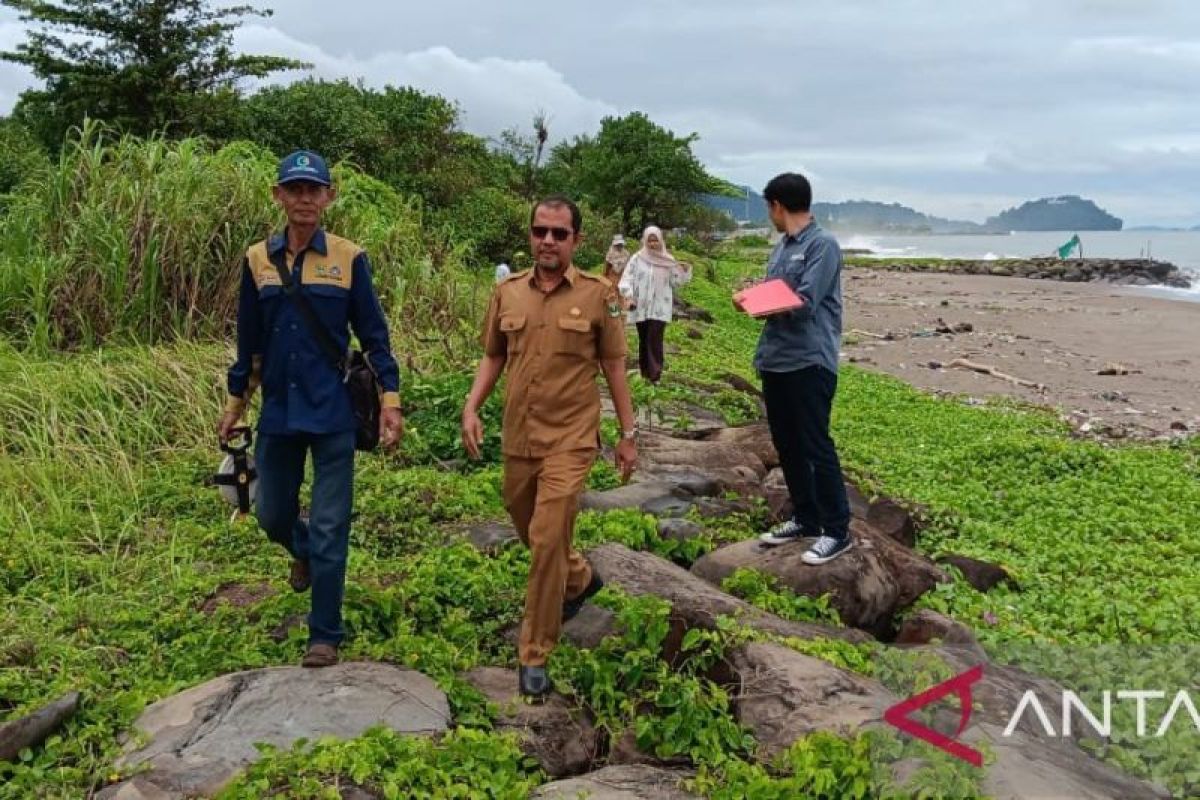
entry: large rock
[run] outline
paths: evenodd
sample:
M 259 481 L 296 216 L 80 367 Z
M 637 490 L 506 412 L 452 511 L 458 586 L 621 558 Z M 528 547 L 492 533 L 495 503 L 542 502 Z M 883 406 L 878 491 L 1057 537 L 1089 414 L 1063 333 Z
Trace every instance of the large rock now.
M 0 725 L 0 761 L 15 761 L 22 749 L 37 746 L 78 711 L 81 695 L 77 692 L 71 692 L 28 715 Z
M 844 736 L 879 725 L 885 710 L 900 700 L 876 681 L 841 670 L 825 662 L 774 644 L 753 643 L 732 651 L 724 667 L 732 671 L 732 676 L 716 676 L 728 683 L 741 683 L 732 696 L 736 718 L 751 731 L 758 743 L 761 757 L 770 757 L 789 747 L 797 738 L 822 730 Z M 1112 800 L 1165 796 L 1160 789 L 1125 775 L 1070 743 L 1054 740 L 1018 728 L 1010 737 L 1003 736 L 1004 724 L 990 719 L 986 713 L 973 716 L 971 725 L 960 739 L 971 744 L 987 743 L 997 760 L 988 766 L 982 785 L 987 796 L 1015 800 L 1019 798 L 1107 798 Z M 986 709 L 990 701 L 983 685 L 975 684 L 974 703 Z
M 965 625 L 930 609 L 919 609 L 904 620 L 893 642 L 896 645 L 918 646 L 941 642 L 981 662 L 987 660 L 987 654 L 979 644 L 973 632 Z
M 451 720 L 447 699 L 431 679 L 415 671 L 380 663 L 347 663 L 324 669 L 281 667 L 255 670 L 223 676 L 151 705 L 134 724 L 149 740 L 147 745 L 124 756 L 117 764 L 122 771 L 148 765 L 150 772 L 137 777 L 137 787 L 114 786 L 99 795 L 102 800 L 119 797 L 176 798 L 214 794 L 240 770 L 259 758 L 255 743 L 267 743 L 285 749 L 299 738 L 316 739 L 322 736 L 353 738 L 372 726 L 383 725 L 405 734 L 429 735 L 445 731 Z
M 794 508 L 782 469 L 777 467 L 770 471 L 763 481 L 762 486 L 762 491 L 771 519 L 777 521 L 781 521 L 792 516 Z
M 690 498 L 681 492 L 677 494 L 677 490 L 671 482 L 651 480 L 631 483 L 601 492 L 584 492 L 580 502 L 581 509 L 593 511 L 614 511 L 629 509 L 671 517 L 683 516 L 691 506 Z
M 580 503 L 581 508 L 600 511 L 609 511 L 623 509 L 637 509 L 657 516 L 670 517 L 682 516 L 698 498 L 716 495 L 724 491 L 725 485 L 711 477 L 691 471 L 674 469 L 651 473 L 643 471 L 630 483 L 605 491 L 589 491 L 584 494 Z
M 685 509 L 691 505 L 686 499 L 676 496 L 674 485 L 666 481 L 648 480 L 628 484 L 604 491 L 588 491 L 581 497 L 580 506 L 584 510 L 607 511 L 631 509 L 649 512 L 649 508 L 660 508 L 663 503 L 680 503 Z
M 660 538 L 683 542 L 698 538 L 704 534 L 704 528 L 698 523 L 683 519 L 663 519 L 658 522 L 658 531 Z
M 498 707 L 497 729 L 518 734 L 523 752 L 535 759 L 551 778 L 575 775 L 586 771 L 597 756 L 599 745 L 596 730 L 584 711 L 574 707 L 562 695 L 554 694 L 541 703 L 528 703 L 518 694 L 518 677 L 515 670 L 493 667 L 482 667 L 470 671 L 462 677 Z
M 761 610 L 742 600 L 720 590 L 672 563 L 649 553 L 634 551 L 620 544 L 610 543 L 599 546 L 588 553 L 589 561 L 605 583 L 620 588 L 633 596 L 655 595 L 672 603 L 674 615 L 682 619 L 688 627 L 714 628 L 719 616 L 736 617 L 741 623 L 782 636 L 791 636 L 804 639 L 835 638 L 854 642 L 865 641 L 868 637 L 858 631 L 785 620 Z
M 520 540 L 512 524 L 496 521 L 489 521 L 476 524 L 464 529 L 463 534 L 472 545 L 482 552 L 496 552 Z
M 947 554 L 938 558 L 939 562 L 948 564 L 959 569 L 967 583 L 980 592 L 986 592 L 998 585 L 1005 584 L 1013 588 L 1018 588 L 1016 583 L 1003 568 L 995 564 L 965 556 L 954 554 Z
M 776 468 L 780 465 L 779 459 L 767 422 L 756 422 L 748 425 L 721 429 L 705 437 L 705 441 L 731 445 L 748 451 L 756 455 L 768 470 Z
M 788 488 L 781 468 L 776 467 L 769 472 L 762 484 L 761 492 L 765 499 L 773 520 L 780 521 L 792 517 L 793 506 Z M 870 503 L 855 485 L 846 480 L 845 487 L 852 517 L 859 519 L 866 519 L 870 509 Z
M 669 436 L 661 433 L 643 433 L 639 440 L 639 457 L 642 471 L 652 474 L 686 471 L 698 472 L 716 479 L 736 490 L 743 485 L 754 485 L 766 475 L 767 469 L 761 458 L 751 451 L 736 445 L 719 442 L 694 440 Z
M 595 648 L 607 636 L 617 632 L 616 616 L 611 610 L 589 603 L 584 605 L 577 615 L 563 624 L 560 639 L 578 648 L 589 649 Z M 520 622 L 503 631 L 503 639 L 516 648 L 519 638 Z
M 767 643 L 751 643 L 729 653 L 726 666 L 732 673 L 733 680 L 725 680 L 736 687 L 732 700 L 737 720 L 752 732 L 759 746 L 759 756 L 768 759 L 788 748 L 797 738 L 819 731 L 824 731 L 850 738 L 866 725 L 880 721 L 883 710 L 895 702 L 894 697 L 879 684 L 783 646 Z
M 653 754 L 642 751 L 637 744 L 636 732 L 632 727 L 612 736 L 606 761 L 608 765 L 617 765 L 640 764 L 668 768 L 681 768 L 686 767 L 691 763 L 687 756 L 681 755 L 665 758 L 661 758 Z M 651 709 L 648 713 L 654 713 Z
M 663 769 L 645 765 L 622 765 L 607 767 L 585 775 L 544 785 L 536 790 L 531 796 L 534 800 L 623 800 L 692 800 L 700 796 L 683 791 L 679 786 L 684 780 L 694 776 L 689 772 Z
M 989 765 L 980 786 L 984 794 L 995 800 L 1023 800 L 1027 798 L 1077 798 L 1087 800 L 1129 800 L 1133 798 L 1170 798 L 1170 793 L 1164 789 L 1124 774 L 1115 768 L 1090 756 L 1072 744 L 1031 735 L 1018 731 L 1007 737 L 1003 736 L 1004 725 L 982 722 L 974 724 L 961 738 L 970 744 L 985 742 L 995 756 L 995 762 Z
M 880 533 L 907 547 L 911 548 L 915 546 L 918 529 L 918 524 L 913 512 L 897 501 L 883 496 L 870 503 L 865 520 Z
M 805 564 L 801 558 L 811 539 L 773 547 L 763 545 L 755 538 L 723 547 L 704 556 L 692 566 L 692 573 L 715 585 L 741 567 L 754 569 L 776 577 L 782 585 L 797 593 L 813 597 L 829 594 L 833 606 L 846 624 L 885 637 L 891 633 L 894 616 L 908 607 L 937 583 L 947 581 L 947 575 L 930 561 L 878 532 L 860 520 L 851 520 L 851 532 L 856 542 L 852 549 L 832 562 L 816 567 Z

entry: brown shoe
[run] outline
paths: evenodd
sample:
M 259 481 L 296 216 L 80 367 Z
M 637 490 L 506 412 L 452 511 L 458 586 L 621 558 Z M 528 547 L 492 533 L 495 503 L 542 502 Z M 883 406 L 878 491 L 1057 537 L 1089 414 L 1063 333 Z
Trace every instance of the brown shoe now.
M 303 592 L 310 588 L 311 584 L 311 577 L 308 562 L 298 559 L 292 559 L 288 583 L 295 592 Z
M 318 643 L 310 645 L 302 661 L 301 667 L 318 668 L 334 666 L 338 663 L 338 650 L 336 646 Z

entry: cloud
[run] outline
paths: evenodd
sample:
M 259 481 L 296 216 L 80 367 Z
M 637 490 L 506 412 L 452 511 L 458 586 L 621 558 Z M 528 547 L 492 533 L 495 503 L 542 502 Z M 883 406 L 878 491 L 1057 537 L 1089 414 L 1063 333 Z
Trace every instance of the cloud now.
M 0 112 L 7 113 L 15 104 L 21 92 L 38 84 L 30 70 L 24 66 L 7 62 L 0 62 Z M 20 22 L 12 20 L 0 22 L 0 51 L 14 51 L 26 39 L 26 29 Z
M 236 36 L 235 46 L 247 52 L 262 52 L 292 57 L 313 65 L 310 72 L 285 76 L 293 80 L 305 74 L 327 79 L 360 79 L 367 85 L 380 88 L 386 85 L 411 86 L 444 96 L 461 104 L 466 129 L 490 137 L 511 126 L 527 126 L 536 112 L 544 110 L 550 114 L 552 128 L 558 138 L 595 130 L 604 116 L 618 113 L 613 105 L 582 95 L 544 60 L 486 57 L 474 60 L 460 56 L 448 47 L 439 45 L 412 52 L 390 50 L 362 56 L 349 54 L 335 55 L 311 43 L 294 39 L 276 28 L 256 25 L 242 28 Z
M 1186 0 L 1012 0 L 955 4 L 937 0 L 851 0 L 819 6 L 782 0 L 737 4 L 722 0 L 612 0 L 607 3 L 453 0 L 416 4 L 371 0 L 345 0 L 333 8 L 323 0 L 262 0 L 279 13 L 240 30 L 236 42 L 247 51 L 288 55 L 311 62 L 318 77 L 362 79 L 367 85 L 406 84 L 448 96 L 461 104 L 469 130 L 486 136 L 528 121 L 537 109 L 548 111 L 555 139 L 594 129 L 603 115 L 640 110 L 680 133 L 699 133 L 696 151 L 717 175 L 756 187 L 784 168 L 811 172 L 821 197 L 897 200 L 943 216 L 981 219 L 1004 206 L 1042 195 L 1084 194 L 1130 222 L 1184 221 L 1200 207 L 1200 104 L 1195 103 L 1195 76 L 1200 56 L 1200 4 Z M 0 102 L 16 95 L 24 77 L 0 70 Z M 0 40 L 13 31 L 0 24 Z M 0 23 L 15 16 L 0 10 Z

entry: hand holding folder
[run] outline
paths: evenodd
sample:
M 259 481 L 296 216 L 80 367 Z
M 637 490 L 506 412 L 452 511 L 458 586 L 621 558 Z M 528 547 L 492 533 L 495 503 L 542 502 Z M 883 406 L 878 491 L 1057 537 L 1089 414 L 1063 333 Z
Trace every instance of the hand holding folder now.
M 757 318 L 765 317 L 802 308 L 805 303 L 802 297 L 798 296 L 783 279 L 772 279 L 738 292 L 733 297 L 735 303 L 750 316 Z

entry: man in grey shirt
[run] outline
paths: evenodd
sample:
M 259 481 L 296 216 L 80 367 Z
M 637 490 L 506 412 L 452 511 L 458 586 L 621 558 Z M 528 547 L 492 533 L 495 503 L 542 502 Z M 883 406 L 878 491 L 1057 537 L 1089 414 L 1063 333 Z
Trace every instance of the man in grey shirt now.
M 759 537 L 765 544 L 778 545 L 808 537 L 817 537 L 801 559 L 811 565 L 825 564 L 851 548 L 849 506 L 837 452 L 829 430 L 831 408 L 836 389 L 842 319 L 841 280 L 842 256 L 836 239 L 817 225 L 811 214 L 812 189 L 806 177 L 786 172 L 770 180 L 763 193 L 773 225 L 783 235 L 771 255 L 766 278 L 783 280 L 805 301 L 802 308 L 767 317 L 753 362 L 761 377 L 769 426 L 793 504 L 793 516 Z

